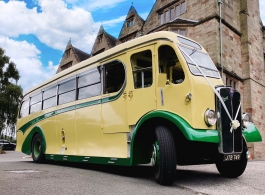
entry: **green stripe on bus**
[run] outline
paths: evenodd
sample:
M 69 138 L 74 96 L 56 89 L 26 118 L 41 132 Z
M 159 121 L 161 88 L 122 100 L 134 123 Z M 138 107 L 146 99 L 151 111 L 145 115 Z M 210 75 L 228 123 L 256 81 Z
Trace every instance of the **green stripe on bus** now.
M 200 129 L 196 129 L 192 128 L 188 122 L 181 117 L 173 113 L 172 113 L 165 111 L 160 110 L 156 110 L 148 113 L 141 118 L 137 123 L 135 128 L 133 132 L 131 143 L 132 143 L 130 153 L 133 157 L 134 153 L 135 138 L 139 130 L 143 123 L 149 119 L 158 118 L 163 118 L 168 120 L 178 127 L 187 140 L 192 141 L 206 142 L 215 143 L 220 143 L 219 134 L 217 130 Z M 137 160 L 132 157 L 130 163 L 133 164 L 135 163 L 133 161 Z
M 22 145 L 21 151 L 26 154 L 30 155 L 31 154 L 31 150 L 32 138 L 33 140 L 34 135 L 38 133 L 42 138 L 42 152 L 45 153 L 46 149 L 46 141 L 45 136 L 42 130 L 39 126 L 35 126 L 27 136 L 24 141 Z
M 30 121 L 26 123 L 17 130 L 20 131 L 24 134 L 28 128 L 42 120 L 62 113 L 67 112 L 78 109 L 95 105 L 103 103 L 105 103 L 113 101 L 119 98 L 122 94 L 125 88 L 125 85 L 124 85 L 121 91 L 117 94 L 113 96 L 109 97 L 102 98 L 95 100 L 82 103 L 72 106 L 67 107 L 50 112 L 35 118 Z
M 102 164 L 115 165 L 130 166 L 130 158 L 123 158 L 105 157 L 100 157 L 82 156 L 78 156 L 63 154 L 59 155 L 49 154 L 45 154 L 45 159 L 48 160 L 62 161 L 69 162 L 81 162 L 85 163 Z

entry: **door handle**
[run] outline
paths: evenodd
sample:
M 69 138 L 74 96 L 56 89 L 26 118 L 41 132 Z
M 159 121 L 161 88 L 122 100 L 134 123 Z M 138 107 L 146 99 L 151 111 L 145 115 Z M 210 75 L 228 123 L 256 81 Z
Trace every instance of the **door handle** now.
M 128 99 L 131 100 L 133 97 L 133 91 L 129 91 L 128 95 Z
M 122 96 L 123 96 L 123 100 L 126 100 L 127 93 L 125 92 L 127 91 L 125 91 Z

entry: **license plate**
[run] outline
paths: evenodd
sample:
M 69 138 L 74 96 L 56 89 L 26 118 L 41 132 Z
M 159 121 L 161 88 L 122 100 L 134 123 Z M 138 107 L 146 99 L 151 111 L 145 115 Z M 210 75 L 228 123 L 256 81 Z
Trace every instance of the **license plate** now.
M 241 156 L 241 154 L 225 154 L 224 157 L 224 161 L 239 161 Z

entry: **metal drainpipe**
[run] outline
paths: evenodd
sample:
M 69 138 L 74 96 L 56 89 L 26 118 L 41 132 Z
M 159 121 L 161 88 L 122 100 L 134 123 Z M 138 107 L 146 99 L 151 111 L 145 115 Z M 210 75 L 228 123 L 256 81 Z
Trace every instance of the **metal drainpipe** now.
M 222 44 L 222 0 L 218 0 L 219 12 L 220 19 L 219 24 L 220 22 L 219 26 L 220 24 L 219 28 L 220 40 L 220 58 L 221 72 L 221 76 L 223 80 L 223 70 L 222 55 L 222 49 L 223 51 Z

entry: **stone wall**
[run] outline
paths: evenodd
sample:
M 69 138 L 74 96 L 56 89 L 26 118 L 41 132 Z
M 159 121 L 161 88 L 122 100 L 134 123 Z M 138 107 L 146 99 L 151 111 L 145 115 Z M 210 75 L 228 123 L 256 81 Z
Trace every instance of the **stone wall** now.
M 63 58 L 61 60 L 60 65 L 66 65 L 68 63 L 72 62 L 72 66 L 78 63 L 79 63 L 79 62 L 73 50 L 72 45 L 68 45 L 65 51 Z M 57 73 L 61 71 L 62 71 L 62 70 L 61 66 L 60 66 L 57 71 Z M 69 50 L 69 55 L 66 55 L 66 51 Z
M 245 0 L 241 4 L 242 8 L 247 7 L 247 13 L 241 14 L 241 25 L 243 34 L 242 39 L 242 48 L 243 67 L 244 89 L 244 97 L 245 95 L 244 107 L 248 113 L 250 113 L 252 117 L 254 123 L 260 131 L 262 135 L 263 139 L 263 143 L 253 143 L 254 151 L 254 157 L 258 159 L 265 159 L 265 150 L 264 152 L 265 144 L 264 142 L 265 138 L 265 124 L 264 120 L 265 110 L 265 100 L 264 102 L 265 94 L 265 76 L 264 61 L 262 45 L 263 43 L 262 32 L 260 23 L 259 4 L 259 0 Z

